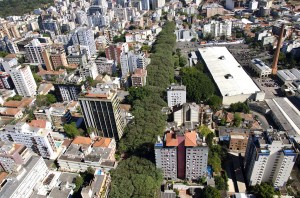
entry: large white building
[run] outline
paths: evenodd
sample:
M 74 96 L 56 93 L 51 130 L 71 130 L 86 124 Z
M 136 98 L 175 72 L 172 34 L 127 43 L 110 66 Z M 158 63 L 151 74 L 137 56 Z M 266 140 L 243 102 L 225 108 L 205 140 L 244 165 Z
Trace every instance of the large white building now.
M 29 198 L 33 192 L 35 186 L 44 179 L 48 172 L 49 171 L 47 166 L 42 157 L 37 156 L 33 156 L 28 162 L 19 172 L 17 175 L 11 175 L 9 179 L 8 179 L 2 184 L 0 192 L 0 197 L 11 198 Z
M 213 20 L 209 23 L 204 25 L 203 28 L 203 35 L 205 36 L 210 35 L 215 38 L 218 37 L 222 36 L 231 37 L 232 31 L 232 21 L 228 20 L 222 21 L 217 21 Z
M 283 132 L 276 132 L 264 133 L 258 132 L 252 134 L 249 138 L 245 156 L 245 168 L 246 178 L 248 181 L 249 185 L 253 186 L 257 184 L 261 184 L 263 182 L 272 182 L 275 187 L 281 187 L 285 185 L 289 178 L 298 154 L 287 134 Z
M 167 90 L 167 98 L 168 106 L 171 107 L 175 106 L 176 105 L 181 105 L 185 103 L 186 103 L 186 87 L 183 85 L 178 85 L 172 84 Z
M 152 10 L 157 10 L 155 9 L 162 8 L 164 5 L 165 7 L 165 0 L 151 0 L 151 2 L 150 2 L 152 5 Z
M 200 48 L 198 49 L 200 53 L 201 57 L 204 61 L 214 81 L 218 88 L 223 100 L 223 105 L 228 105 L 239 102 L 245 102 L 247 99 L 262 100 L 265 98 L 258 98 L 260 90 L 257 86 L 247 74 L 242 67 L 231 54 L 226 47 L 206 47 L 204 48 Z
M 13 59 L 8 61 L 4 61 L 2 64 L 4 68 L 5 71 L 10 74 L 11 77 L 17 91 L 19 95 L 26 97 L 31 97 L 35 95 L 36 95 L 37 86 L 32 74 L 30 67 L 27 64 L 26 66 L 18 65 L 17 59 Z
M 90 57 L 95 54 L 96 54 L 96 46 L 94 38 L 94 34 L 92 30 L 92 29 L 87 28 L 83 27 L 80 27 L 75 30 L 72 35 L 72 41 L 74 45 L 86 46 L 87 50 L 87 56 Z
M 120 58 L 121 65 L 122 77 L 126 77 L 129 74 L 133 74 L 134 72 L 137 68 L 144 69 L 146 68 L 146 61 L 145 54 L 143 53 L 135 53 L 132 51 L 127 52 L 129 53 L 123 52 L 121 53 Z
M 88 78 L 89 77 L 93 79 L 94 80 L 99 75 L 96 63 L 92 61 L 91 60 L 88 64 L 84 65 L 81 66 L 80 71 L 80 76 L 84 79 Z
M 43 64 L 45 63 L 42 55 L 42 51 L 46 48 L 46 44 L 44 43 L 40 43 L 38 39 L 33 39 L 29 44 L 25 45 L 26 54 L 27 58 L 30 62 L 31 63 Z
M 43 157 L 52 159 L 56 157 L 57 157 L 57 149 L 54 141 L 51 134 L 51 128 L 45 128 L 33 127 L 26 123 L 18 122 L 20 123 L 18 123 L 14 125 L 6 125 L 1 131 L 0 135 L 0 139 L 4 141 L 9 141 L 21 144 L 23 144 L 34 152 Z
M 3 142 L 4 141 L 0 141 L 0 166 L 5 172 L 10 173 L 18 171 L 22 166 L 23 165 L 27 163 L 30 158 L 31 158 L 33 153 L 25 146 L 24 145 L 11 142 L 7 141 Z

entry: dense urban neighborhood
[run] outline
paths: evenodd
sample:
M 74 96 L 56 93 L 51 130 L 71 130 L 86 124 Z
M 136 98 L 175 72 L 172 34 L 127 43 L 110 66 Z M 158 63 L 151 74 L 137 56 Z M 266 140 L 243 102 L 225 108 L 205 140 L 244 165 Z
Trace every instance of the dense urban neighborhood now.
M 0 198 L 250 198 L 300 198 L 300 81 L 300 1 L 290 0 L 32 0 L 0 0 Z

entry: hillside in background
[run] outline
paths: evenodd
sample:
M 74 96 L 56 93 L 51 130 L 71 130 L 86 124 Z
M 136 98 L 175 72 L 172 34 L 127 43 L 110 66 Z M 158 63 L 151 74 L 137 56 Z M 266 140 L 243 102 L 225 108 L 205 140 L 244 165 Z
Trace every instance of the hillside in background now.
M 34 9 L 41 8 L 45 6 L 49 6 L 54 3 L 54 0 L 0 0 L 0 17 L 5 17 L 13 15 L 22 16 L 23 14 L 32 12 Z

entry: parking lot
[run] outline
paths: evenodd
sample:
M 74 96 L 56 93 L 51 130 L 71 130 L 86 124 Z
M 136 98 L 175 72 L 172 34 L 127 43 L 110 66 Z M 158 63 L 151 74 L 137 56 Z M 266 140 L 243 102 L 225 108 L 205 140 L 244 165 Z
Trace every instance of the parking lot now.
M 283 94 L 281 90 L 281 83 L 276 79 L 268 78 L 264 78 L 252 77 L 253 81 L 255 82 L 258 87 L 266 93 L 265 98 L 267 99 L 271 99 L 277 97 L 283 96 Z

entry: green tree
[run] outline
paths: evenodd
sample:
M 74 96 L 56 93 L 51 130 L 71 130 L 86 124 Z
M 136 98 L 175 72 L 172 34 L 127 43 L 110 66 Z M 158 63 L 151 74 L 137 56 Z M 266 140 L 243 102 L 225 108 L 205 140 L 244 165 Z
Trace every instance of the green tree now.
M 28 1 L 22 0 L 1 0 L 0 3 L 0 8 L 6 8 L 4 9 L 0 9 L 0 17 L 5 17 L 15 15 L 21 16 L 27 13 L 29 13 L 33 11 L 34 9 L 48 7 L 51 5 L 54 5 L 54 2 L 51 0 L 32 0 Z
M 142 51 L 150 52 L 151 48 L 151 46 L 147 45 L 143 45 L 141 48 Z
M 227 176 L 224 174 L 226 176 L 216 176 L 214 177 L 215 183 L 215 187 L 219 190 L 228 190 L 228 186 L 227 181 L 228 183 L 227 179 L 228 180 Z
M 16 96 L 10 97 L 6 100 L 8 101 L 12 100 L 16 101 L 20 101 L 24 98 L 23 97 L 19 95 L 14 95 Z
M 180 74 L 181 75 L 183 84 L 187 87 L 187 98 L 192 101 L 199 103 L 203 100 L 205 100 L 213 95 L 215 91 L 215 87 L 211 79 L 206 75 L 200 71 L 193 67 L 185 67 L 181 69 Z
M 36 97 L 36 101 L 35 102 L 38 107 L 44 106 L 48 106 L 56 102 L 56 99 L 54 95 L 52 94 L 49 94 L 45 95 L 39 95 Z
M 222 104 L 222 99 L 219 97 L 215 95 L 213 95 L 209 98 L 208 103 L 213 110 L 219 110 Z
M 34 79 L 37 84 L 41 82 L 43 81 L 41 80 L 43 80 L 41 76 L 40 76 L 35 73 L 33 73 L 33 75 Z
M 221 160 L 217 153 L 213 152 L 210 149 L 209 151 L 208 164 L 210 164 L 211 165 L 214 172 L 219 173 L 221 170 Z
M 77 123 L 73 122 L 69 124 L 64 124 L 63 128 L 66 134 L 69 138 L 73 138 L 79 135 L 80 134 L 78 128 L 77 129 L 76 124 Z
M 215 134 L 213 133 L 209 133 L 206 138 L 206 142 L 209 148 L 211 148 L 213 145 L 213 139 L 215 136 Z
M 111 176 L 112 180 L 111 185 L 110 197 L 116 198 L 131 197 L 156 197 L 155 192 L 156 193 L 161 184 L 163 178 L 161 172 L 156 167 L 153 163 L 145 159 L 134 156 L 120 162 L 117 169 L 111 170 Z
M 202 72 L 204 71 L 205 66 L 203 62 L 200 61 L 199 60 L 195 66 L 196 69 Z
M 234 121 L 233 119 L 234 124 L 232 124 L 236 127 L 239 127 L 242 121 L 242 119 L 239 113 L 235 113 L 234 116 Z
M 275 191 L 273 185 L 270 183 L 261 183 L 260 185 L 258 184 L 253 187 L 251 191 L 256 197 L 263 198 L 273 198 L 275 194 L 276 195 L 280 195 L 280 193 L 276 192 Z
M 184 56 L 180 56 L 179 59 L 179 66 L 182 67 L 186 66 L 187 64 L 187 58 Z
M 82 186 L 84 182 L 83 178 L 81 176 L 77 176 L 75 179 L 75 185 L 74 192 L 78 192 Z
M 206 186 L 203 190 L 203 198 L 219 198 L 221 197 L 220 193 L 217 189 L 210 186 Z
M 8 53 L 4 51 L 0 51 L 0 57 L 4 57 L 8 55 Z
M 56 103 L 57 100 L 56 99 L 54 95 L 52 94 L 48 94 L 46 95 L 47 103 L 51 104 Z
M 213 133 L 207 126 L 203 125 L 199 127 L 200 132 L 202 136 L 206 137 L 209 135 L 207 134 Z
M 233 112 L 240 112 L 249 113 L 250 111 L 250 110 L 249 106 L 245 103 L 237 102 L 239 103 L 232 103 L 230 106 L 229 110 Z

